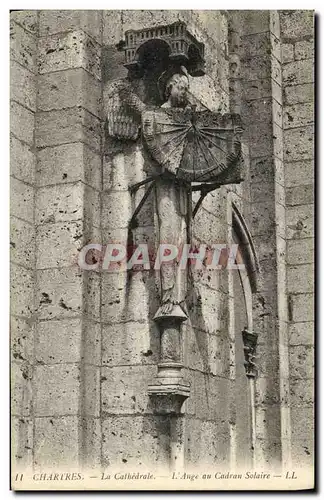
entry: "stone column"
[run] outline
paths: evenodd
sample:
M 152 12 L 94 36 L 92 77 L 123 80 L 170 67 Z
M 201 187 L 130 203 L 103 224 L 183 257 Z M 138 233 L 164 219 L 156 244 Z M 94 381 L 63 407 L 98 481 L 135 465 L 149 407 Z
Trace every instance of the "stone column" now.
M 34 466 L 38 468 L 57 467 L 61 469 L 100 464 L 100 371 L 101 339 L 100 316 L 100 277 L 98 273 L 82 270 L 78 265 L 78 251 L 89 242 L 100 243 L 100 209 L 99 194 L 101 187 L 102 100 L 101 79 L 101 11 L 39 11 L 37 120 L 35 136 L 37 152 L 36 182 L 37 186 L 35 220 L 36 227 L 37 329 L 35 340 L 35 363 L 33 384 L 35 429 Z
M 36 11 L 15 11 L 10 14 L 10 158 L 11 217 L 10 238 L 11 305 L 10 310 L 11 366 L 12 466 L 15 473 L 31 468 L 33 460 L 33 436 L 34 432 L 32 387 L 33 381 L 34 358 L 35 310 L 35 237 L 34 214 L 35 178 L 36 157 L 34 140 L 36 103 L 36 54 L 38 27 L 38 15 Z
M 279 17 L 277 11 L 242 11 L 242 52 L 241 69 L 243 98 L 242 105 L 242 114 L 250 149 L 250 175 L 251 208 L 250 227 L 254 243 L 258 253 L 261 271 L 261 278 L 258 290 L 254 297 L 253 330 L 259 333 L 257 351 L 258 375 L 256 382 L 256 463 L 263 467 L 269 464 L 273 470 L 289 463 L 289 441 L 290 433 L 289 406 L 287 332 L 287 317 L 285 249 L 285 204 L 284 189 L 281 60 Z
M 289 359 L 290 387 L 291 443 L 292 463 L 294 467 L 312 467 L 314 458 L 314 291 L 314 74 L 314 11 L 298 11 L 280 11 L 280 16 L 283 86 L 283 114 L 284 164 L 286 208 L 287 276 Z

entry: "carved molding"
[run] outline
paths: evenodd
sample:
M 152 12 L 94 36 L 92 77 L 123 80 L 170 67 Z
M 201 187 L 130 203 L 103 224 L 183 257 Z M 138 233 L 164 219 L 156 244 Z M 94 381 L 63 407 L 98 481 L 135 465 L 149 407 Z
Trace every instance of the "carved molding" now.
M 255 378 L 257 374 L 257 366 L 255 362 L 256 346 L 257 344 L 258 334 L 254 332 L 248 331 L 246 327 L 242 332 L 243 343 L 244 347 L 244 354 L 245 360 L 244 364 L 247 377 L 250 378 Z

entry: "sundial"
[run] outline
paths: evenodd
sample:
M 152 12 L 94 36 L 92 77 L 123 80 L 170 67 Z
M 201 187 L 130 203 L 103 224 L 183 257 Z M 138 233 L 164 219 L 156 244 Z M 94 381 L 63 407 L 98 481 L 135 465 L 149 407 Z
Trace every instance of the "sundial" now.
M 241 148 L 240 135 L 242 131 L 240 117 L 232 114 L 216 114 L 208 110 L 196 112 L 195 107 L 189 107 L 185 109 L 170 108 L 149 110 L 142 112 L 142 131 L 147 146 L 152 156 L 160 164 L 162 170 L 172 174 L 177 178 L 189 182 L 223 182 L 239 161 L 241 156 Z

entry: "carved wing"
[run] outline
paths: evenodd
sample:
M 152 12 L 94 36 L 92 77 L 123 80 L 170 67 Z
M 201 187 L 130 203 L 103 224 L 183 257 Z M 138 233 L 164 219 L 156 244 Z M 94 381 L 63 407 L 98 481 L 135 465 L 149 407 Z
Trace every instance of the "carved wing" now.
M 145 105 L 135 93 L 129 81 L 125 80 L 113 81 L 105 91 L 105 104 L 109 137 L 110 136 L 120 139 L 126 139 L 135 140 L 138 138 L 141 125 L 141 112 L 145 109 Z

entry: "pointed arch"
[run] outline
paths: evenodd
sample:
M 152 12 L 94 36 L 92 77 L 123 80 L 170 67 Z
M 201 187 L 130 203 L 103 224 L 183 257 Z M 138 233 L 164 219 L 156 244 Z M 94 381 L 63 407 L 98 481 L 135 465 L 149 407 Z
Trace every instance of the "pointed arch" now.
M 246 266 L 247 274 L 249 279 L 252 292 L 254 293 L 257 291 L 258 287 L 260 269 L 257 256 L 253 242 L 252 237 L 248 229 L 243 216 L 240 212 L 235 203 L 232 203 L 232 224 L 233 230 L 235 234 L 239 240 L 240 248 Z

